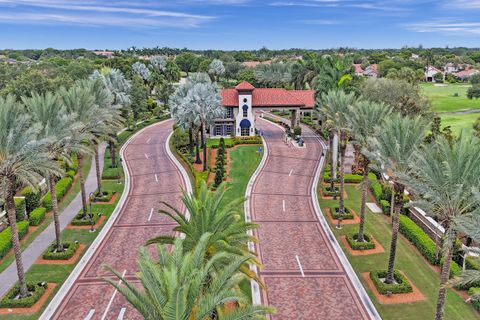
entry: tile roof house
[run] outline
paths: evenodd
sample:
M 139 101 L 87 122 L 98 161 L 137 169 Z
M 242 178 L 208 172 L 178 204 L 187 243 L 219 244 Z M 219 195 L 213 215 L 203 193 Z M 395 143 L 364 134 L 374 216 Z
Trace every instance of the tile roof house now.
M 260 64 L 265 64 L 269 65 L 273 62 L 270 60 L 266 60 L 268 61 L 262 61 L 264 62 L 258 61 L 245 61 L 241 63 L 241 64 L 247 68 L 254 68 Z
M 438 69 L 433 66 L 429 66 L 427 70 L 425 72 L 425 78 L 426 82 L 435 82 L 435 75 L 439 73 L 443 74 L 443 72 L 442 71 Z
M 378 77 L 378 65 L 376 64 L 372 64 L 366 68 L 365 69 L 363 73 L 364 77 L 365 76 L 376 78 Z
M 248 82 L 243 81 L 234 88 L 228 88 L 221 91 L 222 104 L 227 109 L 223 119 L 217 119 L 213 128 L 212 135 L 217 136 L 226 136 L 230 135 L 241 136 L 250 136 L 255 134 L 255 116 L 254 109 L 281 109 L 292 110 L 295 114 L 295 118 L 299 119 L 298 114 L 302 111 L 311 111 L 315 105 L 315 90 L 288 90 L 281 88 L 256 88 Z
M 364 70 L 362 69 L 361 64 L 354 64 L 355 74 L 358 76 L 363 76 L 363 74 Z
M 454 73 L 454 76 L 459 79 L 463 81 L 467 80 L 472 76 L 480 73 L 480 71 L 475 69 L 466 69 L 468 70 L 463 70 L 456 73 Z

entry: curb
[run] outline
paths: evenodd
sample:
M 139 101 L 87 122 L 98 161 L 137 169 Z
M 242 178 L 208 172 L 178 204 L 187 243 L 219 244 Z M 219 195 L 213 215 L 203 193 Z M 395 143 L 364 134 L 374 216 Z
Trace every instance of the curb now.
M 42 320 L 47 320 L 51 319 L 65 297 L 69 292 L 78 277 L 92 257 L 96 250 L 104 239 L 116 220 L 124 205 L 130 190 L 130 174 L 127 163 L 124 160 L 124 151 L 134 138 L 148 128 L 159 125 L 171 120 L 172 119 L 167 119 L 143 128 L 131 136 L 122 146 L 120 150 L 120 157 L 125 176 L 125 181 L 123 193 L 112 214 L 100 232 L 81 259 L 77 264 L 72 272 L 63 284 L 59 291 L 56 294 L 42 314 L 39 319 Z

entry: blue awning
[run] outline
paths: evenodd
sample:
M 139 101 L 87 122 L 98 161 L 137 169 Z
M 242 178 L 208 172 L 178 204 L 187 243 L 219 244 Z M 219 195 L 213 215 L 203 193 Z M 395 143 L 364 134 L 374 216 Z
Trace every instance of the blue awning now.
M 251 123 L 250 122 L 248 119 L 243 119 L 240 123 L 240 127 L 243 128 L 249 128 L 251 127 Z
M 242 108 L 244 109 L 242 110 L 248 110 L 248 105 L 244 104 Z

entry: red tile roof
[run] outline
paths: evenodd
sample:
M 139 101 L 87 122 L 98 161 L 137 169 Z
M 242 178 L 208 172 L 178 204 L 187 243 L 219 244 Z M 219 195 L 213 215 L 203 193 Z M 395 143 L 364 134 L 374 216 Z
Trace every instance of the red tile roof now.
M 233 89 L 223 89 L 221 93 L 223 106 L 234 106 L 238 107 L 238 87 L 240 87 L 240 91 L 243 91 L 250 86 L 253 88 L 252 97 L 252 103 L 253 107 L 274 107 L 276 106 L 308 108 L 313 108 L 315 104 L 315 90 L 288 90 L 280 88 L 255 88 L 247 82 L 243 82 Z
M 270 65 L 271 64 L 271 60 L 266 60 L 268 61 L 259 62 L 261 61 L 247 61 L 240 63 L 244 66 L 248 68 L 255 68 L 257 65 L 262 64 L 266 64 Z
M 475 74 L 479 73 L 479 71 L 474 69 L 467 69 L 469 70 L 465 70 L 455 73 L 454 75 L 459 78 L 464 79 L 462 78 L 467 78 Z
M 255 89 L 255 87 L 248 82 L 247 81 L 243 81 L 235 87 L 236 90 L 241 91 L 251 91 Z
M 361 66 L 361 64 L 354 64 L 355 69 L 355 73 L 360 74 L 362 74 L 364 71 Z

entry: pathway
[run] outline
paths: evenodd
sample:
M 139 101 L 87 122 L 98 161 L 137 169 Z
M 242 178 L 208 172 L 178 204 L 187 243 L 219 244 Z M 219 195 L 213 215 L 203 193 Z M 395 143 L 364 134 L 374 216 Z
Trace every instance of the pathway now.
M 25 270 L 29 269 L 55 239 L 54 223 L 52 222 L 47 228 L 38 235 L 35 239 L 22 253 L 22 258 Z M 79 192 L 69 205 L 60 214 L 59 218 L 61 230 L 63 230 L 71 221 L 80 210 L 82 207 L 81 194 Z M 14 285 L 18 278 L 16 265 L 13 261 L 9 267 L 0 274 L 0 297 L 4 295 L 8 290 L 8 289 Z M 93 157 L 90 171 L 85 181 L 85 186 L 87 194 L 96 190 L 96 170 Z M 103 163 L 105 148 L 105 144 L 101 144 L 99 152 L 100 160 L 100 168 L 103 168 Z
M 266 159 L 253 184 L 250 196 L 250 214 L 253 221 L 260 225 L 255 234 L 259 241 L 255 248 L 264 267 L 259 273 L 267 288 L 260 297 L 253 297 L 277 308 L 277 313 L 271 319 L 370 319 L 379 318 L 374 307 L 340 248 L 323 217 L 318 206 L 315 193 L 323 146 L 310 129 L 303 127 L 306 148 L 289 147 L 283 141 L 283 128 L 257 117 L 256 127 L 262 130 L 266 144 Z
M 122 147 L 123 164 L 127 169 L 126 191 L 112 217 L 102 231 L 40 319 L 94 320 L 99 319 L 143 319 L 121 295 L 117 293 L 111 285 L 105 283 L 102 279 L 111 275 L 101 265 L 108 264 L 125 276 L 128 280 L 136 282 L 138 249 L 149 239 L 162 234 L 171 234 L 173 226 L 171 219 L 156 212 L 161 208 L 159 201 L 165 201 L 176 207 L 181 208 L 181 189 L 191 186 L 185 184 L 185 171 L 165 146 L 172 131 L 172 121 L 168 120 L 147 127 L 134 136 Z M 154 248 L 150 247 L 153 255 Z

